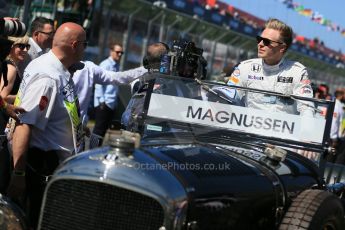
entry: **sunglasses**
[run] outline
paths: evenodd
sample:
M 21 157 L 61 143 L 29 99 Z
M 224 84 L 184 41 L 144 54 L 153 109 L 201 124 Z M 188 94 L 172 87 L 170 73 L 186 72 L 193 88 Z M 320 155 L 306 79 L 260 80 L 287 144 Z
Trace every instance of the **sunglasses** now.
M 39 31 L 37 32 L 42 33 L 50 37 L 54 36 L 55 32 L 54 31 L 50 32 Z
M 122 51 L 114 51 L 115 53 L 123 55 L 125 53 Z
M 264 46 L 270 46 L 272 42 L 273 43 L 283 44 L 283 42 L 276 41 L 268 39 L 269 38 L 264 38 L 260 36 L 256 36 L 257 44 L 258 44 L 262 41 L 263 41 Z
M 87 41 L 77 41 L 77 42 L 82 44 L 84 47 L 85 49 L 87 47 L 88 43 Z
M 28 51 L 29 50 L 31 46 L 29 45 L 31 44 L 24 44 L 20 43 L 18 44 L 14 44 L 22 51 L 24 51 L 25 47 Z

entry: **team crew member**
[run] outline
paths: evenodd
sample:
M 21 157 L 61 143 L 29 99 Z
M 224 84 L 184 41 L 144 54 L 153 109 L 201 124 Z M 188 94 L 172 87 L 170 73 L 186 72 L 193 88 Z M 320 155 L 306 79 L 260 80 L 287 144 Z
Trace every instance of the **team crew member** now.
M 92 90 L 95 83 L 100 85 L 107 84 L 119 85 L 122 84 L 128 84 L 142 75 L 148 71 L 144 67 L 140 67 L 133 69 L 121 72 L 117 72 L 105 70 L 97 65 L 90 61 L 86 61 L 81 63 L 84 65 L 81 69 L 76 71 L 73 76 L 73 80 L 75 85 L 76 92 L 77 92 L 80 105 L 80 113 L 82 118 L 87 117 L 87 109 L 91 99 L 92 94 Z
M 344 150 L 344 137 L 342 131 L 341 123 L 344 117 L 344 113 L 343 104 L 341 101 L 344 96 L 344 90 L 342 89 L 337 89 L 335 93 L 335 104 L 332 122 L 331 127 L 330 136 L 332 147 L 334 147 L 336 151 L 336 155 L 330 154 L 326 160 L 336 163 L 340 164 L 344 164 L 345 157 L 344 154 L 345 154 Z
M 31 47 L 24 61 L 18 65 L 20 72 L 23 74 L 24 70 L 31 61 L 45 53 L 52 47 L 52 42 L 54 34 L 53 20 L 43 17 L 36 17 L 31 24 L 31 26 L 30 30 L 31 36 L 29 39 L 29 43 Z
M 75 86 L 76 93 L 77 93 L 80 105 L 80 116 L 82 120 L 82 124 L 86 135 L 89 136 L 90 134 L 89 128 L 86 126 L 88 119 L 87 112 L 90 102 L 92 94 L 93 87 L 95 83 L 100 85 L 107 84 L 119 85 L 122 84 L 128 84 L 135 79 L 147 72 L 147 70 L 143 67 L 139 67 L 131 70 L 120 72 L 107 71 L 90 61 L 86 61 L 78 64 L 77 69 L 78 69 L 73 75 L 73 79 Z M 93 135 L 90 141 L 90 148 L 98 147 L 100 142 L 101 138 L 100 139 Z
M 96 140 L 100 143 L 98 144 L 101 145 L 104 137 L 107 130 L 110 126 L 117 104 L 117 97 L 118 87 L 114 85 L 102 85 L 96 84 L 94 94 L 95 118 L 95 123 L 94 128 L 92 132 L 91 141 Z M 106 70 L 116 72 L 120 70 L 119 69 L 120 61 L 124 52 L 122 46 L 115 43 L 110 46 L 110 56 L 106 59 L 101 62 L 99 66 Z M 90 148 L 96 147 L 91 145 L 90 145 Z
M 312 89 L 306 68 L 300 63 L 293 61 L 289 61 L 283 57 L 292 43 L 293 33 L 292 28 L 277 19 L 269 19 L 266 23 L 261 36 L 257 36 L 258 50 L 258 58 L 244 61 L 239 64 L 234 70 L 229 80 L 228 84 L 236 85 L 245 87 L 265 90 L 279 93 L 296 95 L 306 97 L 313 97 L 313 93 Z M 305 103 L 297 103 L 297 109 L 292 106 L 291 100 L 282 100 L 275 96 L 269 95 L 250 93 L 245 94 L 239 91 L 241 97 L 245 96 L 244 103 L 249 107 L 274 111 L 284 111 L 290 113 L 299 113 L 303 115 L 313 116 L 313 106 Z
M 8 195 L 15 199 L 22 195 L 25 187 L 24 177 L 26 181 L 27 194 L 30 205 L 29 210 L 31 225 L 35 230 L 47 176 L 51 175 L 61 161 L 78 151 L 79 143 L 81 143 L 81 123 L 79 115 L 78 100 L 74 91 L 74 86 L 71 74 L 68 69 L 75 63 L 81 60 L 86 46 L 86 34 L 82 27 L 74 23 L 64 23 L 58 29 L 53 41 L 53 47 L 51 51 L 32 61 L 25 70 L 23 79 L 16 99 L 18 104 L 24 108 L 27 112 L 20 117 L 21 123 L 17 124 L 13 134 L 13 157 L 14 169 L 9 188 Z

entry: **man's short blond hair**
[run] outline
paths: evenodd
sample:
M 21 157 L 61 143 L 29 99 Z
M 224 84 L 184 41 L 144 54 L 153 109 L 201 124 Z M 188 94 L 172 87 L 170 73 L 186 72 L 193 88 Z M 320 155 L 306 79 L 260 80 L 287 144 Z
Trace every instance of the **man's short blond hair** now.
M 293 32 L 292 28 L 283 22 L 277 19 L 273 18 L 270 18 L 265 24 L 264 29 L 268 28 L 271 29 L 275 30 L 280 31 L 280 33 L 282 41 L 286 44 L 288 50 L 289 46 L 290 47 L 293 40 Z

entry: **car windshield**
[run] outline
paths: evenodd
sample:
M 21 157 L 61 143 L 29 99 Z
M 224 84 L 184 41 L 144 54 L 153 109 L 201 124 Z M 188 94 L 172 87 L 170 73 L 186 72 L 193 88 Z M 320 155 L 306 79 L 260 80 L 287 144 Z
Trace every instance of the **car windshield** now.
M 190 79 L 157 74 L 150 83 L 148 96 L 145 102 L 146 114 L 144 135 L 160 132 L 191 132 L 195 135 L 209 136 L 211 140 L 226 135 L 252 141 L 258 140 L 290 147 L 296 147 L 322 150 L 327 143 L 329 137 L 331 121 L 334 107 L 334 102 L 281 94 L 258 90 Z

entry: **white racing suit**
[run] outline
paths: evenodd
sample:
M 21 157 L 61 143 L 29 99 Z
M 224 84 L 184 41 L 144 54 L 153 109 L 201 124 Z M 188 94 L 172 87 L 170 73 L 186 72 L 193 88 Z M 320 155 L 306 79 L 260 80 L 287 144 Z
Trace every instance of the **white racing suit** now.
M 300 63 L 283 59 L 276 65 L 272 66 L 265 64 L 261 58 L 257 58 L 241 62 L 234 70 L 229 80 L 228 84 L 233 85 L 264 90 L 289 95 L 293 95 L 312 98 L 313 96 L 313 91 L 311 87 L 306 68 Z M 314 104 L 311 102 L 297 102 L 289 98 L 284 98 L 261 93 L 249 93 L 243 90 L 238 90 L 239 95 L 247 106 L 252 108 L 261 109 L 274 112 L 284 112 L 292 114 L 298 114 L 310 116 L 313 116 L 314 112 Z

